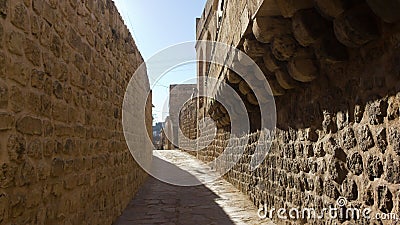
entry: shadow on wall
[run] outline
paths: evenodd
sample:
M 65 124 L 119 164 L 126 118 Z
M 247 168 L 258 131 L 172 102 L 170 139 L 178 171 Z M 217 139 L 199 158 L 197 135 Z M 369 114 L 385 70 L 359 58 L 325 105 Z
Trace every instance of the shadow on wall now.
M 298 129 L 305 128 L 311 128 L 315 130 L 323 130 L 327 132 L 335 132 L 350 123 L 354 122 L 359 123 L 365 111 L 371 119 L 377 120 L 369 122 L 374 125 L 382 123 L 388 107 L 390 103 L 388 96 L 395 96 L 400 90 L 400 66 L 398 63 L 400 60 L 400 52 L 395 48 L 389 49 L 388 44 L 383 41 L 380 42 L 365 46 L 361 49 L 357 49 L 349 50 L 350 59 L 347 62 L 334 64 L 321 64 L 320 67 L 322 72 L 319 78 L 310 84 L 305 84 L 299 88 L 291 90 L 285 95 L 280 97 L 276 97 L 277 111 L 278 118 L 277 125 L 279 129 L 287 130 L 290 128 Z

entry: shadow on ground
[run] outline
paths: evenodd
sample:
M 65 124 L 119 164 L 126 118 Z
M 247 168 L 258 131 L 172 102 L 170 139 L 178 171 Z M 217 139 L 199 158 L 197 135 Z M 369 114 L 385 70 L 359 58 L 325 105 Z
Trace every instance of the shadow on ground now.
M 176 186 L 164 183 L 152 177 L 149 177 L 134 198 L 129 204 L 121 216 L 113 225 L 152 225 L 156 224 L 203 225 L 210 225 L 215 224 L 228 225 L 235 224 L 221 207 L 217 204 L 216 199 L 221 198 L 204 185 L 200 185 L 193 187 L 184 187 Z M 180 180 L 183 178 L 190 183 L 199 183 L 196 177 L 174 165 L 160 158 L 154 157 L 157 173 L 166 173 L 171 174 L 172 170 L 174 179 Z

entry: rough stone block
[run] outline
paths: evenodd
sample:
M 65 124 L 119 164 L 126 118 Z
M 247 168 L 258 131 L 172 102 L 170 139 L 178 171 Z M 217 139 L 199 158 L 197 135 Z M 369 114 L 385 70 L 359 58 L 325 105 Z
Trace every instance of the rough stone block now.
M 28 32 L 30 26 L 29 22 L 29 18 L 28 11 L 24 5 L 23 3 L 18 3 L 13 7 L 12 11 L 12 15 L 11 22 L 17 27 L 23 30 L 24 32 Z
M 51 175 L 54 177 L 58 177 L 62 176 L 64 172 L 64 168 L 65 164 L 64 160 L 63 160 L 59 158 L 54 158 L 52 162 L 51 171 Z
M 9 130 L 13 128 L 15 120 L 13 115 L 6 113 L 4 113 L 0 112 L 0 131 L 5 130 Z
M 389 142 L 394 152 L 399 156 L 400 156 L 400 131 L 398 127 L 391 127 L 389 130 Z
M 0 24 L 0 47 L 3 47 L 4 33 L 4 29 L 2 24 Z
M 385 153 L 388 143 L 387 142 L 386 128 L 381 128 L 377 130 L 376 136 L 377 140 L 376 144 L 379 149 L 380 149 L 382 153 Z
M 356 144 L 356 140 L 354 132 L 352 128 L 350 127 L 348 127 L 344 129 L 342 135 L 342 146 L 347 150 L 355 147 L 357 143 Z
M 3 19 L 7 17 L 9 10 L 9 0 L 0 0 L 0 15 Z
M 335 159 L 331 159 L 328 163 L 328 168 L 329 178 L 335 181 L 339 184 L 342 184 L 348 173 L 348 171 L 345 166 L 341 161 Z
M 0 109 L 2 109 L 7 108 L 8 104 L 9 95 L 8 92 L 8 88 L 6 84 L 1 80 L 0 81 Z
M 24 51 L 23 50 L 23 49 L 25 38 L 22 32 L 11 31 L 8 35 L 7 38 L 7 42 L 6 44 L 10 52 L 15 54 L 19 56 L 22 56 Z
M 11 106 L 12 111 L 16 112 L 20 112 L 23 109 L 25 101 L 21 91 L 21 89 L 16 86 L 12 86 L 10 92 L 9 96 L 10 96 L 9 102 Z
M 356 105 L 354 111 L 354 116 L 355 122 L 360 123 L 363 117 L 364 111 L 364 107 L 363 107 L 360 105 Z
M 324 194 L 329 197 L 333 199 L 338 199 L 340 193 L 337 187 L 332 180 L 325 180 L 324 185 Z
M 374 181 L 375 178 L 380 178 L 382 175 L 384 171 L 383 170 L 383 164 L 381 159 L 377 156 L 369 156 L 368 158 L 366 171 L 370 180 L 373 181 Z
M 347 167 L 350 171 L 356 175 L 361 175 L 363 172 L 363 160 L 361 155 L 357 152 L 354 153 L 348 156 L 347 161 Z
M 61 40 L 59 36 L 55 34 L 53 34 L 51 39 L 50 48 L 50 49 L 53 53 L 55 57 L 59 58 L 61 56 L 62 48 L 62 44 Z
M 392 155 L 388 155 L 387 159 L 386 160 L 386 165 L 385 169 L 386 173 L 386 177 L 385 179 L 389 182 L 395 184 L 400 184 L 400 161 L 396 157 Z
M 386 117 L 387 113 L 387 110 L 388 106 L 387 101 L 383 100 L 379 100 L 374 102 L 369 105 L 368 110 L 369 121 L 371 125 L 377 125 L 383 123 L 384 117 Z
M 343 183 L 342 186 L 342 192 L 343 196 L 347 198 L 349 200 L 354 200 L 358 199 L 358 187 L 355 181 L 352 179 L 348 177 L 347 177 Z
M 52 107 L 52 116 L 55 120 L 63 122 L 67 122 L 68 120 L 68 108 L 67 104 L 61 101 L 54 101 Z
M 24 138 L 22 136 L 18 135 L 13 135 L 9 136 L 7 144 L 7 149 L 10 160 L 15 162 L 20 163 L 23 161 L 24 154 L 26 153 L 26 142 Z
M 35 135 L 42 135 L 42 121 L 39 119 L 29 116 L 25 116 L 17 120 L 16 127 L 17 131 L 18 131 L 24 134 Z
M 28 145 L 27 151 L 26 152 L 27 156 L 28 156 L 33 159 L 41 159 L 42 157 L 43 151 L 43 147 L 41 141 L 38 139 L 33 139 Z
M 63 86 L 60 82 L 56 81 L 54 81 L 53 84 L 53 93 L 55 97 L 59 99 L 63 99 L 64 90 Z
M 16 176 L 15 181 L 16 186 L 20 187 L 29 185 L 35 183 L 37 180 L 37 175 L 34 167 L 32 162 L 28 159 L 23 161 L 23 163 L 19 165 Z
M 363 151 L 367 151 L 375 145 L 374 142 L 371 132 L 368 126 L 369 125 L 367 125 L 360 127 L 357 131 L 357 140 L 359 148 Z
M 391 192 L 387 186 L 378 186 L 377 189 L 377 202 L 376 200 L 379 210 L 380 210 L 385 213 L 390 213 L 392 210 L 394 206 L 393 201 L 393 196 Z
M 8 78 L 13 80 L 17 82 L 23 86 L 26 86 L 28 83 L 30 72 L 29 68 L 25 65 L 23 61 L 14 61 L 12 62 L 7 62 L 9 63 L 6 68 L 6 71 Z
M 31 86 L 38 89 L 42 89 L 44 85 L 44 81 L 45 73 L 41 71 L 34 69 L 33 68 L 31 75 Z
M 29 39 L 27 39 L 26 38 L 24 52 L 25 50 L 25 55 L 29 61 L 33 63 L 33 65 L 37 66 L 41 66 L 41 53 L 40 46 L 36 44 L 37 43 Z

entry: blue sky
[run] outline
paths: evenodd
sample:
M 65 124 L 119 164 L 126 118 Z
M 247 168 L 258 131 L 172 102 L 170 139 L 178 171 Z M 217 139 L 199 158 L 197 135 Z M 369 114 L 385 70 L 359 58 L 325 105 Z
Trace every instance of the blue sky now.
M 195 41 L 196 27 L 196 18 L 201 16 L 206 0 L 114 0 L 115 3 L 126 24 L 130 30 L 141 53 L 145 60 L 149 60 L 154 55 L 158 52 L 170 46 L 189 41 Z M 154 121 L 159 122 L 164 120 L 167 114 L 168 88 L 170 84 L 189 83 L 184 81 L 194 77 L 196 73 L 196 65 L 194 63 L 187 65 L 178 67 L 167 74 L 153 86 L 153 104 L 156 106 L 153 109 Z M 193 54 L 195 54 L 195 50 L 193 45 Z

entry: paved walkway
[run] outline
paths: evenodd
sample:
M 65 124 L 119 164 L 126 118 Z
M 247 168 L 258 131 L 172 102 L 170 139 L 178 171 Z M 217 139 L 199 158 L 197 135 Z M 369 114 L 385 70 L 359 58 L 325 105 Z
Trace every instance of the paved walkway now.
M 134 199 L 129 204 L 121 216 L 117 220 L 113 225 L 153 225 L 157 224 L 174 225 L 232 225 L 236 224 L 243 225 L 273 225 L 273 223 L 267 220 L 260 220 L 257 215 L 257 209 L 248 198 L 229 183 L 221 178 L 207 184 L 193 187 L 183 187 L 167 184 L 150 177 L 141 188 Z M 156 160 L 163 160 L 170 170 L 172 166 L 177 170 L 184 171 L 181 173 L 191 174 L 192 179 L 197 179 L 197 174 L 205 175 L 198 172 L 203 164 L 193 156 L 179 151 L 157 151 L 155 155 L 157 155 Z M 164 168 L 158 168 L 159 172 Z

